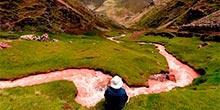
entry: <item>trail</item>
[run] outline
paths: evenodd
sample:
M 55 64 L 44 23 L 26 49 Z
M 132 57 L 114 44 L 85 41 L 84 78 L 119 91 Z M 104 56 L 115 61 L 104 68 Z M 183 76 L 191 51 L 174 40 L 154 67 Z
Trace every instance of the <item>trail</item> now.
M 67 69 L 67 70 L 52 72 L 46 74 L 42 74 L 30 76 L 12 81 L 0 81 L 0 87 L 1 89 L 5 88 L 20 87 L 30 86 L 59 80 L 65 80 L 72 81 L 75 85 L 77 88 L 77 95 L 75 98 L 76 102 L 77 102 L 83 106 L 90 107 L 92 107 L 96 105 L 100 100 L 104 98 L 104 92 L 107 87 L 107 85 L 109 81 L 112 77 L 99 71 L 92 70 L 86 69 Z M 159 52 L 164 56 L 168 62 L 170 74 L 172 74 L 175 76 L 176 82 L 174 82 L 169 80 L 163 81 L 148 79 L 149 88 L 145 87 L 128 87 L 125 83 L 123 86 L 130 97 L 136 96 L 142 94 L 147 94 L 158 93 L 168 91 L 176 87 L 183 87 L 188 85 L 192 83 L 193 79 L 198 77 L 199 76 L 194 70 L 187 66 L 188 65 L 183 64 L 171 55 L 166 52 L 164 47 L 161 45 L 156 44 L 154 45 L 158 47 Z

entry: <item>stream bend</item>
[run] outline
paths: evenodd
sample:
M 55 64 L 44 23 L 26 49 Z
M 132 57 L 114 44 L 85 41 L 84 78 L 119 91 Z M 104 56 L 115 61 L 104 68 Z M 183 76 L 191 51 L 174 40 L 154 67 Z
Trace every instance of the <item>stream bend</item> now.
M 6 88 L 18 87 L 18 86 L 22 87 L 35 85 L 54 81 L 61 80 L 65 80 L 72 81 L 75 85 L 77 89 L 77 95 L 75 98 L 76 102 L 82 105 L 82 106 L 91 107 L 95 106 L 100 100 L 104 98 L 104 93 L 107 86 L 107 84 L 112 77 L 109 75 L 102 73 L 102 72 L 89 69 L 67 69 L 67 70 L 52 72 L 45 74 L 34 75 L 15 80 L 16 81 L 0 81 L 0 87 L 1 89 Z M 171 75 L 174 77 L 175 81 L 171 80 L 164 80 L 164 81 L 152 79 L 153 78 L 149 79 L 148 80 L 149 87 L 129 87 L 125 84 L 124 83 L 123 87 L 126 91 L 130 97 L 136 96 L 142 94 L 151 94 L 169 91 L 170 90 L 176 87 L 183 87 L 188 85 L 192 83 L 193 79 L 199 77 L 199 74 L 194 71 L 193 69 L 177 60 L 177 59 L 165 51 L 165 47 L 161 45 L 157 44 L 153 44 L 158 48 L 160 54 L 164 56 L 166 59 L 168 63 L 169 67 L 169 75 Z M 160 76 L 161 75 L 157 75 L 156 77 Z

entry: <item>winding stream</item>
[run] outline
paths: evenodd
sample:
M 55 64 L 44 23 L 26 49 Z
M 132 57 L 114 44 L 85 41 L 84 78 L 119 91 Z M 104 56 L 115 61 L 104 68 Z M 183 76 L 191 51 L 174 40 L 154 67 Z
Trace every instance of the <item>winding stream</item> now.
M 75 98 L 76 102 L 82 105 L 82 106 L 91 107 L 96 105 L 100 100 L 104 98 L 104 92 L 107 86 L 107 84 L 112 77 L 99 71 L 92 70 L 88 69 L 67 69 L 67 70 L 52 72 L 45 74 L 34 75 L 12 81 L 0 81 L 0 87 L 1 89 L 6 88 L 18 87 L 18 86 L 22 87 L 35 85 L 54 81 L 61 80 L 65 80 L 72 81 L 75 85 L 77 88 L 77 95 Z M 160 53 L 161 54 L 165 57 L 168 63 L 169 67 L 169 74 L 171 74 L 175 76 L 175 82 L 170 80 L 163 81 L 148 79 L 149 88 L 145 87 L 129 87 L 125 84 L 124 83 L 123 88 L 125 88 L 127 92 L 130 97 L 136 96 L 142 94 L 149 94 L 163 92 L 168 91 L 176 87 L 183 87 L 192 83 L 193 79 L 199 77 L 199 74 L 198 74 L 192 69 L 179 61 L 171 55 L 166 52 L 164 46 L 156 44 L 154 44 L 158 49 Z

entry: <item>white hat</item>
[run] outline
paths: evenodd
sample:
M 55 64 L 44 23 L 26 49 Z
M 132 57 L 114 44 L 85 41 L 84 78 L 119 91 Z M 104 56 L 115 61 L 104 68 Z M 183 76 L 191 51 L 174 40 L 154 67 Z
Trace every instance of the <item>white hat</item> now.
M 122 87 L 123 83 L 122 79 L 118 76 L 114 76 L 110 81 L 110 86 L 115 89 L 118 89 Z

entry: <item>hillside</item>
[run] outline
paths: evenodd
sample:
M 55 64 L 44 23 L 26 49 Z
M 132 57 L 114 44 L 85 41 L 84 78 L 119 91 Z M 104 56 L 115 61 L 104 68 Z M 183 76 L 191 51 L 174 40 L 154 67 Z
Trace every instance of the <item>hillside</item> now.
M 216 32 L 216 34 L 220 34 L 220 10 L 219 10 L 215 12 L 213 12 L 213 13 L 198 20 L 191 23 L 179 26 L 179 31 L 191 31 L 202 32 L 206 31 L 206 33 L 211 32 L 209 31 L 213 32 Z
M 105 20 L 100 17 L 96 15 L 90 10 L 84 7 L 83 7 L 81 3 L 75 0 L 64 0 L 66 1 L 60 0 L 27 0 L 29 1 L 23 0 L 12 0 L 10 1 L 6 0 L 2 0 L 0 3 L 0 12 L 1 16 L 0 17 L 1 21 L 0 22 L 0 26 L 1 30 L 6 31 L 25 31 L 23 30 L 42 32 L 47 32 L 58 33 L 63 32 L 71 34 L 82 34 L 82 33 L 96 29 L 101 30 L 107 30 L 113 27 L 116 28 L 122 28 L 117 24 L 115 23 L 110 20 L 106 19 Z
M 162 29 L 162 28 L 178 26 L 185 24 L 188 24 L 209 15 L 210 14 L 220 9 L 220 4 L 218 0 L 191 0 L 193 1 L 185 0 L 79 0 L 89 8 L 100 14 L 100 15 L 109 17 L 113 20 L 127 27 L 131 27 L 134 25 L 138 28 L 142 27 L 143 28 L 157 28 Z
M 91 9 L 94 10 L 100 7 L 106 0 L 78 0 L 81 2 L 86 6 Z
M 220 8 L 220 1 L 218 0 L 172 0 L 172 1 L 165 3 L 162 5 L 158 6 L 156 5 L 152 7 L 152 8 L 148 10 L 147 14 L 145 14 L 136 26 L 138 27 L 140 26 L 146 28 L 150 28 L 148 27 L 154 28 L 158 28 L 160 29 L 168 27 L 173 27 L 180 26 L 184 24 L 188 24 L 194 22 L 219 10 Z
M 110 17 L 113 20 L 121 24 L 126 26 L 130 26 L 130 24 L 133 24 L 138 21 L 141 16 L 143 16 L 143 12 L 145 12 L 144 10 L 148 9 L 150 6 L 154 4 L 153 0 L 79 0 L 83 3 L 88 7 L 91 9 L 104 16 Z

